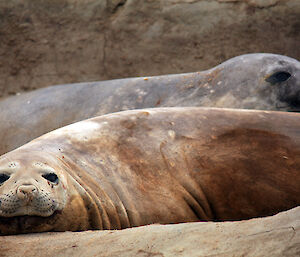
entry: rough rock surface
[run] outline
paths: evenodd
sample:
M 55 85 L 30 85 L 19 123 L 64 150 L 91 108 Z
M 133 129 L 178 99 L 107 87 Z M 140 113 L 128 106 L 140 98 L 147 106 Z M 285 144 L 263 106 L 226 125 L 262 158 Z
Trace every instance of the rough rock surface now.
M 215 223 L 211 222 L 205 223 L 191 223 L 172 225 L 151 225 L 142 227 L 127 229 L 120 231 L 98 231 L 76 232 L 50 233 L 33 234 L 1 237 L 0 250 L 1 256 L 80 256 L 189 256 L 260 256 L 264 257 L 269 256 L 276 257 L 289 256 L 294 257 L 300 255 L 300 206 L 291 210 L 284 212 L 271 217 L 254 219 L 246 221 Z
M 42 0 L 0 0 L 0 97 L 54 84 L 60 84 L 101 80 L 115 78 L 189 72 L 203 70 L 214 66 L 233 56 L 251 52 L 268 52 L 284 54 L 300 60 L 300 0 L 149 0 L 145 1 L 135 0 Z

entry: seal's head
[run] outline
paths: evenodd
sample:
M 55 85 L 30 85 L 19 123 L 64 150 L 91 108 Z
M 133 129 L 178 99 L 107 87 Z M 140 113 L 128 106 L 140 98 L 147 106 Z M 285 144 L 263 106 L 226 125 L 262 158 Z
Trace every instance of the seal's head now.
M 215 81 L 217 85 L 213 85 L 212 89 L 212 100 L 216 102 L 215 106 L 220 107 L 230 107 L 252 109 L 277 110 L 288 111 L 300 111 L 300 62 L 295 59 L 283 55 L 260 53 L 249 54 L 238 56 L 227 61 L 212 69 L 211 73 L 216 75 Z
M 67 200 L 67 193 L 65 187 L 66 181 L 63 175 L 45 162 L 34 161 L 36 162 L 21 160 L 23 161 L 15 160 L 17 161 L 7 162 L 0 166 L 0 215 L 3 217 L 11 217 L 25 215 L 35 215 L 45 217 L 53 215 L 55 211 L 59 211 L 63 209 Z
M 267 55 L 265 58 L 265 62 L 267 63 L 266 67 L 264 71 L 265 75 L 263 79 L 264 82 L 267 83 L 266 87 L 273 89 L 277 98 L 281 103 L 276 105 L 280 109 L 284 109 L 290 111 L 300 111 L 300 62 L 294 59 L 284 56 L 277 56 Z
M 77 216 L 85 217 L 85 205 L 81 195 L 74 187 L 69 175 L 62 167 L 57 159 L 44 153 L 26 151 L 20 155 L 18 151 L 5 154 L 0 160 L 0 234 L 11 234 L 50 231 L 71 230 L 81 230 L 82 220 L 78 220 Z

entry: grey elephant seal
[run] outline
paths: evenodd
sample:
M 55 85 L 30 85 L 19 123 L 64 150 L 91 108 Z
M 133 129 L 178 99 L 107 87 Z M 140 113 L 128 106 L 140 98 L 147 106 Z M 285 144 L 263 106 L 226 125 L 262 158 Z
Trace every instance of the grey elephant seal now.
M 34 232 L 99 229 L 119 229 L 155 223 L 177 223 L 182 222 L 239 220 L 270 215 L 300 205 L 300 114 L 293 113 L 201 108 L 173 108 L 136 110 L 105 115 L 73 124 L 48 133 L 15 150 L 0 157 L 0 234 L 13 234 Z
M 9 98 L 0 102 L 0 155 L 16 148 L 45 133 L 68 124 L 103 114 L 124 110 L 154 107 L 191 106 L 205 106 L 289 111 L 298 111 L 300 106 L 300 63 L 296 60 L 285 56 L 270 54 L 249 54 L 233 58 L 210 70 L 194 73 L 158 76 L 146 78 L 134 78 L 88 83 L 55 86 L 38 90 L 22 95 Z

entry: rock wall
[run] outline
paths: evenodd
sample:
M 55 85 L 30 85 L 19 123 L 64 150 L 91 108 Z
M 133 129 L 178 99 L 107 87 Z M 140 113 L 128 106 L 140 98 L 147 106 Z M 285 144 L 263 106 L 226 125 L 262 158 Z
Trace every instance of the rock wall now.
M 272 217 L 254 219 L 246 221 L 232 222 L 222 222 L 216 223 L 212 222 L 179 224 L 175 225 L 152 225 L 118 231 L 97 231 L 77 232 L 43 233 L 13 236 L 6 236 L 0 237 L 0 256 L 14 257 L 19 256 L 48 256 L 79 256 L 77 257 L 86 256 L 115 256 L 130 257 L 135 256 L 144 257 L 149 256 L 153 257 L 202 256 L 220 256 L 224 257 L 241 256 L 247 256 L 264 257 L 268 256 L 277 257 L 291 257 L 300 256 L 300 207 L 276 215 Z
M 206 69 L 234 56 L 251 52 L 269 52 L 283 54 L 300 59 L 300 0 L 126 0 L 0 0 L 0 97 L 54 84 L 91 81 L 134 76 L 189 72 Z

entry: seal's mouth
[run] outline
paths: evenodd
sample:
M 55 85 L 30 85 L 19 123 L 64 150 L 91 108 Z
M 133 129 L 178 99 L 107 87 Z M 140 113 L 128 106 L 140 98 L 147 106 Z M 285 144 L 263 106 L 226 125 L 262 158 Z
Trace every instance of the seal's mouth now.
M 292 102 L 290 105 L 290 109 L 289 107 L 288 112 L 300 112 L 300 103 L 298 100 L 297 102 Z
M 276 109 L 277 107 L 278 111 L 293 112 L 300 112 L 300 106 L 298 107 L 294 107 L 288 106 L 290 107 L 284 106 L 277 106 Z
M 50 227 L 54 227 L 59 215 L 61 214 L 61 211 L 55 211 L 51 216 L 45 217 L 32 215 L 26 215 L 10 217 L 0 217 L 0 235 L 4 235 L 20 233 L 39 232 L 43 229 L 44 231 L 43 226 L 45 227 L 45 231 L 51 231 Z M 7 230 L 5 229 L 8 228 Z
M 277 104 L 276 107 L 279 111 L 297 112 L 300 112 L 300 101 L 296 100 L 292 101 L 290 101 L 280 104 L 282 105 Z
M 287 112 L 300 112 L 300 108 L 294 108 L 296 109 L 292 109 Z

